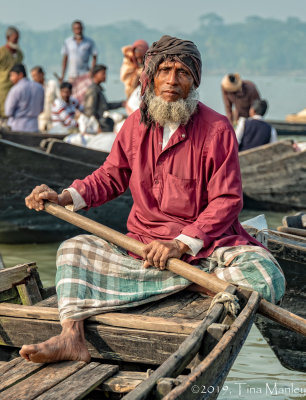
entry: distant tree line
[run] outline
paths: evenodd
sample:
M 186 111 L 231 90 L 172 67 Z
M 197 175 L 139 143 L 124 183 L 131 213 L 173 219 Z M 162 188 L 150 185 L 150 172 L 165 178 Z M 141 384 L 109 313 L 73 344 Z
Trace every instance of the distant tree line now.
M 203 67 L 206 73 L 214 73 L 239 72 L 243 74 L 278 74 L 282 73 L 301 74 L 306 72 L 306 23 L 295 17 L 290 17 L 285 21 L 255 16 L 246 17 L 245 22 L 226 24 L 221 17 L 214 13 L 199 16 L 199 24 L 193 32 L 187 34 L 183 32 L 164 32 L 146 27 L 143 23 L 136 21 L 119 22 L 115 24 L 100 26 L 86 26 L 85 34 L 91 37 L 95 40 L 99 53 L 99 60 L 107 65 L 114 71 L 118 72 L 122 61 L 121 47 L 141 38 L 146 40 L 150 43 L 159 39 L 162 35 L 167 33 L 192 40 L 196 43 L 202 53 Z M 43 31 L 39 32 L 21 28 L 21 46 L 25 55 L 25 62 L 28 68 L 38 64 L 43 66 L 50 74 L 61 71 L 61 49 L 64 39 L 72 34 L 69 25 L 50 31 Z M 0 33 L 4 44 L 4 33 L 7 25 L 0 24 Z

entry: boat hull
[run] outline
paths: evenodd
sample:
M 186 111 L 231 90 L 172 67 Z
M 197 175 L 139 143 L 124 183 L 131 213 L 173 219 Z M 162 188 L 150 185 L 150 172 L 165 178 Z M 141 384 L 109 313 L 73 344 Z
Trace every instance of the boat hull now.
M 82 231 L 63 221 L 58 220 L 52 216 L 45 213 L 38 213 L 25 207 L 24 200 L 35 186 L 45 183 L 59 193 L 76 179 L 81 179 L 92 173 L 99 165 L 77 161 L 47 153 L 39 150 L 0 139 L 0 166 L 1 170 L 0 181 L 0 243 L 17 243 L 38 242 L 61 241 Z M 126 232 L 126 222 L 132 203 L 131 195 L 127 192 L 114 200 L 97 208 L 90 209 L 86 216 L 122 232 Z M 106 155 L 102 153 L 105 159 Z

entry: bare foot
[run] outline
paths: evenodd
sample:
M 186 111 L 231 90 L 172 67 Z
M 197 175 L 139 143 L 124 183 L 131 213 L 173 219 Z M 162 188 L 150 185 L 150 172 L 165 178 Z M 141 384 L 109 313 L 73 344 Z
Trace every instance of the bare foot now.
M 46 341 L 38 344 L 28 345 L 23 345 L 19 353 L 25 360 L 37 363 L 48 363 L 66 360 L 73 360 L 89 362 L 91 358 L 86 345 L 83 327 L 83 321 L 66 321 L 63 322 L 63 330 L 60 335 L 53 337 Z

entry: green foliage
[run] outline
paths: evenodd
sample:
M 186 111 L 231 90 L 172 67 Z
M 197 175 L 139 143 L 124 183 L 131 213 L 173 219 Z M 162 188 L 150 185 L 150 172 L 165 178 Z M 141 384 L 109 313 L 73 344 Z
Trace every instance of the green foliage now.
M 242 23 L 225 24 L 222 18 L 213 12 L 199 17 L 199 25 L 193 32 L 186 34 L 181 32 L 177 35 L 194 41 L 198 46 L 203 58 L 203 64 L 206 73 L 217 73 L 238 72 L 242 74 L 301 73 L 306 71 L 306 55 L 304 48 L 306 41 L 306 23 L 295 17 L 289 17 L 286 21 L 250 16 Z M 84 33 L 95 40 L 99 54 L 99 61 L 108 65 L 114 72 L 118 73 L 122 60 L 121 47 L 143 38 L 150 43 L 157 40 L 164 34 L 169 33 L 149 28 L 137 21 L 123 21 L 115 24 L 100 26 L 87 26 Z M 51 31 L 37 32 L 27 29 L 21 29 L 21 46 L 25 55 L 25 62 L 28 68 L 38 64 L 43 66 L 50 76 L 53 72 L 61 72 L 61 49 L 64 39 L 71 35 L 70 25 Z M 3 38 L 6 26 L 0 24 L 0 33 Z M 175 34 L 173 31 L 168 34 Z

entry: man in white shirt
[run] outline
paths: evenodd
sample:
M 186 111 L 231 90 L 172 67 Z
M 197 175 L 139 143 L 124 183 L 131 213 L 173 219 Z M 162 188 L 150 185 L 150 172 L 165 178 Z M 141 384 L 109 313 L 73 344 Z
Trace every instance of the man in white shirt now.
M 59 82 L 62 83 L 65 76 L 67 65 L 68 63 L 68 80 L 73 86 L 73 97 L 77 99 L 82 104 L 87 88 L 91 83 L 89 63 L 89 60 L 92 55 L 92 61 L 91 70 L 96 65 L 97 57 L 97 52 L 95 44 L 93 40 L 83 35 L 83 25 L 81 21 L 77 20 L 72 23 L 73 35 L 65 40 L 62 50 L 63 59 L 62 60 L 62 74 Z
M 44 97 L 44 108 L 43 112 L 39 115 L 38 120 L 38 126 L 40 131 L 48 131 L 51 127 L 51 112 L 52 106 L 56 98 L 60 97 L 59 89 L 55 80 L 45 81 L 45 74 L 43 68 L 40 66 L 36 66 L 31 69 L 31 76 L 34 81 L 42 85 L 44 89 L 45 96 Z

